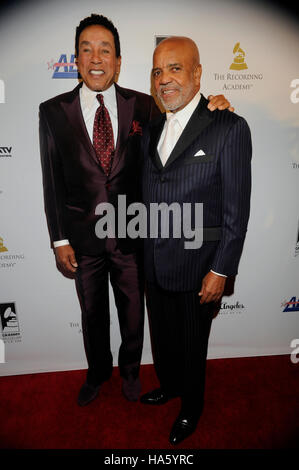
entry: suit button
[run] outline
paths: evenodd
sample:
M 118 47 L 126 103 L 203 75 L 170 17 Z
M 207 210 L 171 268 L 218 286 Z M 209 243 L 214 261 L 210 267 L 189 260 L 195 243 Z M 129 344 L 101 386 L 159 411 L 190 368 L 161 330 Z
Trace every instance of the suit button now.
M 106 182 L 105 186 L 108 191 L 110 190 L 111 186 L 111 184 L 107 183 Z
M 160 180 L 163 184 L 166 180 L 165 176 L 161 176 L 160 179 Z

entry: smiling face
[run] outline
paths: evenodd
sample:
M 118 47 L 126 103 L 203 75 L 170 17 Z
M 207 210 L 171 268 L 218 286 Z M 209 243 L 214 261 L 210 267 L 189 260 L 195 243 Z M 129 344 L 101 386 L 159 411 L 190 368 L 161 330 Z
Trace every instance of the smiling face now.
M 113 34 L 109 30 L 102 26 L 97 25 L 93 25 L 85 28 L 81 33 L 79 39 L 78 56 L 76 60 L 78 69 L 83 80 L 87 87 L 94 91 L 103 91 L 109 88 L 114 82 L 120 70 L 121 61 L 121 57 L 116 57 L 115 47 Z
M 200 88 L 200 80 L 202 71 L 199 59 L 198 49 L 193 41 L 187 38 L 174 37 L 162 41 L 156 49 L 154 53 L 153 64 L 153 75 L 156 92 L 165 109 L 175 112 L 184 108 L 193 98 Z

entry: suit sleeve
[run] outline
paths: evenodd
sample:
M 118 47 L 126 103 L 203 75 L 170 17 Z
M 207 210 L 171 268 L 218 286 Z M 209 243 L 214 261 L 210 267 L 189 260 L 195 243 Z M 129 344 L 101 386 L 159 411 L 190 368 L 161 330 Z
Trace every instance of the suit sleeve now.
M 250 130 L 247 123 L 243 118 L 239 118 L 229 131 L 222 150 L 220 162 L 222 191 L 222 237 L 215 255 L 211 269 L 214 271 L 230 276 L 236 275 L 238 271 L 238 267 L 246 234 L 250 208 L 251 180 L 251 167 L 252 147 Z
M 50 128 L 43 105 L 41 103 L 39 111 L 39 125 L 40 147 L 41 163 L 43 179 L 44 203 L 50 237 L 52 245 L 54 241 L 67 239 L 68 235 L 65 228 L 64 214 L 65 194 L 65 188 L 61 158 L 59 151 L 55 142 L 55 138 Z

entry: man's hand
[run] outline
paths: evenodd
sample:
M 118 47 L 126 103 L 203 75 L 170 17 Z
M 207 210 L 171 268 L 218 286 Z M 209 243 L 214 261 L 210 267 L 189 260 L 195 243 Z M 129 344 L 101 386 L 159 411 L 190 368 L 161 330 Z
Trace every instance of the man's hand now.
M 209 95 L 208 98 L 209 101 L 208 108 L 211 111 L 213 111 L 217 109 L 222 110 L 227 109 L 233 113 L 235 108 L 230 106 L 230 102 L 223 96 L 225 95 L 220 95 L 212 96 L 214 95 Z
M 200 291 L 198 295 L 202 296 L 200 302 L 201 304 L 211 302 L 216 302 L 220 300 L 224 290 L 226 278 L 218 275 L 210 271 L 203 279 L 202 284 Z
M 76 261 L 75 254 L 75 253 L 71 245 L 64 245 L 62 246 L 57 247 L 53 250 L 55 251 L 56 261 L 59 268 L 62 272 L 68 275 L 72 275 L 76 272 L 78 265 Z

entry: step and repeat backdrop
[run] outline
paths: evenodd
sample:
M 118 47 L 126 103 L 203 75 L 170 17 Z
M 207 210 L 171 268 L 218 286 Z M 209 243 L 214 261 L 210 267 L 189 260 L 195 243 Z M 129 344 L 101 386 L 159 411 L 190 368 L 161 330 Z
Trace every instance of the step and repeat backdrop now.
M 296 349 L 299 345 L 299 254 L 299 38 L 298 19 L 289 12 L 268 2 L 214 0 L 156 1 L 86 0 L 58 1 L 14 1 L 1 10 L 0 21 L 0 305 L 0 375 L 86 368 L 82 337 L 80 311 L 73 280 L 63 277 L 57 269 L 53 253 L 50 247 L 43 202 L 38 132 L 38 107 L 40 102 L 74 88 L 78 82 L 74 53 L 75 29 L 81 19 L 93 13 L 100 13 L 110 18 L 119 30 L 122 53 L 122 66 L 119 85 L 151 93 L 150 76 L 153 49 L 159 38 L 171 35 L 189 36 L 198 44 L 203 70 L 201 90 L 205 94 L 224 94 L 231 102 L 237 113 L 245 117 L 251 129 L 253 144 L 253 179 L 251 213 L 247 236 L 238 275 L 229 286 L 212 326 L 208 358 L 219 358 L 285 354 L 293 354 L 296 363 Z M 111 290 L 111 341 L 114 361 L 116 365 L 120 338 L 116 308 Z M 148 324 L 146 320 L 143 363 L 152 363 Z

